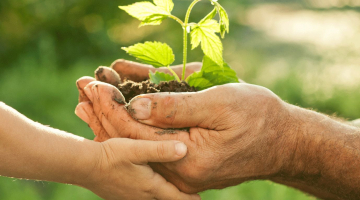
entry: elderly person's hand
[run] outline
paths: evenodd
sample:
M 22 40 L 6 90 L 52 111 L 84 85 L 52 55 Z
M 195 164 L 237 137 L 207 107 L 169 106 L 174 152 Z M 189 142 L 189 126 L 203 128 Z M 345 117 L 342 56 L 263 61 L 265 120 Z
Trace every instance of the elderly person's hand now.
M 96 131 L 96 127 L 100 127 L 108 137 L 127 137 L 136 139 L 157 140 L 167 140 L 171 139 L 183 141 L 188 147 L 188 155 L 183 159 L 174 163 L 152 164 L 152 167 L 180 189 L 188 193 L 192 193 L 212 188 L 220 188 L 241 183 L 248 180 L 265 179 L 295 187 L 324 199 L 357 199 L 360 195 L 360 182 L 358 178 L 360 159 L 360 129 L 341 123 L 321 114 L 294 106 L 286 103 L 266 88 L 245 83 L 224 85 L 210 88 L 206 90 L 194 93 L 164 93 L 146 94 L 135 97 L 126 108 L 123 104 L 119 104 L 122 97 L 118 90 L 109 84 L 81 79 L 78 83 L 85 96 L 93 103 L 85 108 L 86 115 L 78 115 Z M 167 129 L 165 128 L 185 128 L 190 127 L 189 132 L 181 130 Z M 76 109 L 85 107 L 81 102 Z M 86 120 L 87 115 L 94 120 Z M 133 118 L 128 115 L 127 110 L 131 114 Z M 103 135 L 97 131 L 98 136 Z

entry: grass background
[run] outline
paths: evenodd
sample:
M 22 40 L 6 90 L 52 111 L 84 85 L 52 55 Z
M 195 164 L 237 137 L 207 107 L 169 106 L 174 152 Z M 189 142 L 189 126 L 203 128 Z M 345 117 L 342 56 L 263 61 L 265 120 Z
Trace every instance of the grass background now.
M 1 0 L 0 5 L 0 100 L 13 107 L 35 121 L 91 139 L 93 135 L 88 126 L 75 116 L 74 111 L 77 101 L 76 79 L 84 75 L 92 76 L 95 69 L 100 65 L 108 66 L 114 60 L 120 58 L 131 59 L 119 48 L 148 40 L 166 42 L 175 50 L 176 64 L 181 64 L 182 31 L 176 23 L 167 19 L 161 26 L 137 28 L 139 22 L 118 9 L 117 6 L 131 4 L 130 0 L 104 2 L 93 0 Z M 247 82 L 264 86 L 270 89 L 287 102 L 351 120 L 360 117 L 359 91 L 360 87 L 360 0 L 354 0 L 256 0 L 220 1 L 230 15 L 230 33 L 223 41 L 224 45 L 224 58 L 236 71 L 239 77 Z M 89 191 L 75 186 L 45 182 L 22 180 L 0 177 L 0 200 L 52 200 L 69 199 L 83 200 L 101 199 Z M 221 190 L 212 190 L 200 193 L 204 200 L 228 199 L 246 199 L 253 200 L 274 199 L 279 200 L 292 199 L 305 200 L 314 198 L 293 189 L 266 181 L 254 181 Z M 211 10 L 209 1 L 202 1 L 195 7 L 190 21 L 199 20 Z M 175 6 L 173 13 L 183 19 L 187 6 L 192 2 L 187 0 L 174 0 Z M 196 48 L 189 57 L 189 61 L 201 61 L 202 53 Z

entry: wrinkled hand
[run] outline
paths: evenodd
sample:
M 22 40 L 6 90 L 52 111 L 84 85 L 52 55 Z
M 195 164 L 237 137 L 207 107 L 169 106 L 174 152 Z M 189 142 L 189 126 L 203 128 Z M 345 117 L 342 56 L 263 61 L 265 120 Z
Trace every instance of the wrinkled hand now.
M 152 71 L 153 72 L 158 71 L 166 73 L 171 74 L 167 67 L 154 68 L 150 65 L 143 64 L 122 59 L 118 59 L 112 63 L 110 67 L 99 67 L 95 72 L 95 78 L 89 77 L 87 76 L 79 78 L 76 83 L 79 93 L 79 103 L 82 107 L 86 107 L 88 110 L 92 109 L 92 104 L 87 96 L 84 91 L 84 87 L 91 82 L 96 80 L 108 83 L 112 85 L 116 86 L 124 80 L 129 80 L 133 81 L 138 82 L 145 80 L 149 78 L 149 72 Z M 94 139 L 96 141 L 104 141 L 112 137 L 106 132 L 97 118 L 93 113 L 89 113 L 89 115 L 83 115 L 79 113 L 84 113 L 82 109 L 77 108 L 76 113 L 78 116 L 89 117 L 91 118 L 85 121 L 91 121 L 93 126 L 90 126 L 96 136 Z M 187 63 L 185 74 L 185 77 L 187 77 L 191 74 L 201 69 L 202 63 L 198 62 Z M 183 65 L 177 65 L 170 68 L 181 77 Z
M 99 138 L 104 132 L 108 133 L 108 137 L 124 137 L 149 140 L 181 140 L 188 146 L 188 155 L 183 159 L 173 163 L 154 164 L 150 165 L 181 190 L 187 193 L 193 193 L 212 188 L 222 188 L 255 179 L 268 179 L 280 173 L 294 150 L 292 136 L 286 136 L 284 131 L 287 127 L 287 113 L 286 104 L 270 91 L 262 87 L 243 83 L 237 84 L 229 84 L 215 87 L 196 93 L 161 93 L 141 95 L 132 100 L 128 108 L 137 121 L 130 117 L 123 105 L 114 100 L 122 97 L 117 89 L 108 84 L 97 82 L 85 83 L 85 80 L 80 80 L 78 84 L 83 86 L 84 94 L 92 101 L 92 107 L 79 104 L 77 109 L 84 109 L 86 114 L 78 116 L 84 120 L 96 132 L 97 127 L 103 127 L 103 132 L 96 133 Z M 191 127 L 189 133 L 185 131 L 178 131 L 174 134 L 168 133 L 160 128 L 181 128 L 184 127 Z
M 139 199 L 150 200 L 156 199 L 161 200 L 172 200 L 176 199 L 181 200 L 200 200 L 199 195 L 188 195 L 181 192 L 173 185 L 165 180 L 162 176 L 154 172 L 147 163 L 150 162 L 171 162 L 181 159 L 186 153 L 186 147 L 183 143 L 176 141 L 153 141 L 135 140 L 123 138 L 114 138 L 101 143 L 97 143 L 95 150 L 98 154 L 93 155 L 98 158 L 97 163 L 94 168 L 90 173 L 80 184 L 82 186 L 94 192 L 94 193 L 107 200 L 125 199 L 128 200 L 132 199 L 137 200 Z

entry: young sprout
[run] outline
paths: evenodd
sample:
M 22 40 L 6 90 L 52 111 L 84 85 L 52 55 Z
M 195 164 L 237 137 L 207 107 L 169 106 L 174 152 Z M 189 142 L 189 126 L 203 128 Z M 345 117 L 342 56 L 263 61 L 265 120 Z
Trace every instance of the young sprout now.
M 158 67 L 166 66 L 173 75 L 157 72 L 154 73 L 150 72 L 150 81 L 157 84 L 161 81 L 171 81 L 169 80 L 185 81 L 190 85 L 200 90 L 217 85 L 228 83 L 239 82 L 236 74 L 223 60 L 223 47 L 220 38 L 216 33 L 219 33 L 222 38 L 229 32 L 229 18 L 224 8 L 215 0 L 209 0 L 214 7 L 212 11 L 197 23 L 193 22 L 189 23 L 190 14 L 193 8 L 200 0 L 194 0 L 189 6 L 185 15 L 184 21 L 171 14 L 174 6 L 172 0 L 153 0 L 153 3 L 149 2 L 139 2 L 126 6 L 119 6 L 119 8 L 125 11 L 130 15 L 140 20 L 140 26 L 151 25 L 160 25 L 163 20 L 170 17 L 181 25 L 183 32 L 183 67 L 181 79 L 169 66 L 175 61 L 173 51 L 167 44 L 159 42 L 151 42 L 139 43 L 129 47 L 122 47 L 126 52 L 143 62 Z M 194 49 L 200 45 L 204 54 L 202 70 L 199 72 L 194 73 L 185 80 L 185 74 L 187 59 L 187 54 L 188 34 L 190 34 L 191 49 Z M 217 13 L 219 17 L 219 21 L 214 19 Z

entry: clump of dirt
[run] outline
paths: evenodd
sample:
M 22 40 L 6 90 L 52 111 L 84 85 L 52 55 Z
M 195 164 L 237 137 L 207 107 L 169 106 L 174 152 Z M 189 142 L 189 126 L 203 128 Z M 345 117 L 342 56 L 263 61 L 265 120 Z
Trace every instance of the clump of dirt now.
M 156 133 L 160 135 L 167 134 L 176 134 L 180 131 L 189 132 L 189 129 L 191 128 L 182 128 L 178 129 L 174 128 L 170 128 L 168 129 L 164 129 L 161 131 L 157 131 Z
M 165 82 L 161 82 L 157 84 L 152 83 L 148 80 L 141 82 L 135 82 L 128 80 L 127 80 L 122 83 L 118 85 L 118 88 L 125 98 L 126 102 L 128 102 L 134 97 L 141 94 L 151 93 L 164 92 L 196 92 L 197 90 L 193 87 L 189 86 L 186 82 L 182 81 L 182 82 L 173 81 Z

